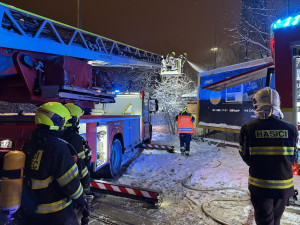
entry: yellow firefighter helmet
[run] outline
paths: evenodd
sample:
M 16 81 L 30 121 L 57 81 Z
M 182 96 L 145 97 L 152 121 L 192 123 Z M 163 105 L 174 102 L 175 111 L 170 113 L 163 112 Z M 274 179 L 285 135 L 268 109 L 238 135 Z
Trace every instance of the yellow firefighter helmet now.
M 66 123 L 71 117 L 69 110 L 59 102 L 48 102 L 39 107 L 36 112 L 35 118 L 35 122 L 37 126 L 48 126 L 50 130 L 63 130 L 66 124 Z
M 65 107 L 69 110 L 71 115 L 71 119 L 68 120 L 66 126 L 68 127 L 73 126 L 77 126 L 79 123 L 79 119 L 82 114 L 83 114 L 83 110 L 79 106 L 72 103 L 69 103 L 65 104 Z

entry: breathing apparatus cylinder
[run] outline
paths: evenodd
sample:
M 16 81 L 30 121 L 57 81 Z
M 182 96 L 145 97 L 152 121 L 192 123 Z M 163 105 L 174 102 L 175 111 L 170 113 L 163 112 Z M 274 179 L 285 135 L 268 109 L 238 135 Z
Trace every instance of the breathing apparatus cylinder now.
M 25 154 L 20 151 L 11 151 L 4 156 L 4 160 L 2 172 L 2 177 L 0 197 L 0 210 L 8 211 L 8 218 L 19 209 L 21 202 L 22 189 L 23 181 L 23 169 L 25 165 Z

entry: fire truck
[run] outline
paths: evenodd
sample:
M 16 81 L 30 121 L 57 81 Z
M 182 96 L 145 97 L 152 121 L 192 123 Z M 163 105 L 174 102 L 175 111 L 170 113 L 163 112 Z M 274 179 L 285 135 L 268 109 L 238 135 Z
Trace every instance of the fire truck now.
M 44 103 L 53 101 L 65 103 L 74 103 L 82 107 L 88 114 L 80 117 L 80 134 L 87 140 L 92 152 L 92 173 L 99 177 L 103 172 L 109 176 L 116 176 L 122 166 L 122 156 L 143 142 L 149 143 L 152 137 L 151 112 L 158 109 L 156 100 L 151 100 L 149 93 L 143 91 L 136 93 L 119 93 L 109 92 L 111 81 L 108 76 L 101 68 L 106 67 L 124 67 L 154 69 L 159 69 L 161 65 L 161 56 L 147 51 L 106 38 L 80 29 L 57 22 L 5 4 L 0 3 L 0 101 L 15 103 L 30 103 L 38 106 Z M 19 195 L 22 190 L 22 166 L 16 167 L 10 165 L 9 160 L 15 161 L 19 159 L 20 163 L 24 163 L 23 155 L 10 154 L 18 151 L 31 134 L 36 127 L 34 123 L 34 114 L 20 112 L 13 114 L 1 114 L 0 119 L 0 174 L 2 178 L 2 189 L 0 193 L 0 208 L 17 207 Z M 9 171 L 19 171 L 19 178 L 9 183 Z M 13 203 L 8 201 L 14 199 Z
M 297 16 L 280 19 L 274 22 L 271 26 L 271 51 L 275 68 L 275 87 L 279 94 L 281 98 L 281 108 L 284 115 L 284 119 L 295 125 L 298 129 L 299 132 L 300 128 L 300 60 L 300 15 Z M 299 175 L 300 168 L 295 170 L 294 174 Z

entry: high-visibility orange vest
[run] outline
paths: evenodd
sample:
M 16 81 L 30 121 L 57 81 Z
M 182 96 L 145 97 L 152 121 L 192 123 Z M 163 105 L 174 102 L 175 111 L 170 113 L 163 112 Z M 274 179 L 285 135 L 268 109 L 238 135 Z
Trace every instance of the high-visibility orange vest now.
M 191 122 L 192 117 L 188 115 L 180 115 L 179 117 L 178 115 L 177 129 L 177 133 L 195 133 L 194 127 L 192 121 Z

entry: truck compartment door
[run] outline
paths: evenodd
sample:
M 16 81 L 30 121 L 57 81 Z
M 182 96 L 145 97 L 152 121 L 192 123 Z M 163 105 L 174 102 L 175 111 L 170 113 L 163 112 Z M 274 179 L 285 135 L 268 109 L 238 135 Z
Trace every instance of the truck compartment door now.
M 135 146 L 141 142 L 140 131 L 140 119 L 139 117 L 135 117 L 133 118 L 124 120 L 124 146 L 125 150 L 129 149 Z

